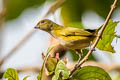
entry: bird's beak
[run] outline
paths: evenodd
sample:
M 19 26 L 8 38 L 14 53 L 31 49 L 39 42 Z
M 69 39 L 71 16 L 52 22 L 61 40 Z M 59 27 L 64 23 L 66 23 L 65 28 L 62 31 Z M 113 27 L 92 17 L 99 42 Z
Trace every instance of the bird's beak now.
M 37 25 L 33 28 L 38 29 L 39 29 L 39 26 Z

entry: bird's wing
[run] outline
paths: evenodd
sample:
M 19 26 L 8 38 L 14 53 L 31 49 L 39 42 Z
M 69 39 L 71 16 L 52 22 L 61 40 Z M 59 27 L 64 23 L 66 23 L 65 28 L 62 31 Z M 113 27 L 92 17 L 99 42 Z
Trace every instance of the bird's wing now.
M 64 28 L 63 30 L 61 30 L 60 34 L 63 36 L 84 36 L 89 37 L 90 36 L 94 36 L 94 34 L 95 30 L 85 29 L 81 29 L 69 27 Z

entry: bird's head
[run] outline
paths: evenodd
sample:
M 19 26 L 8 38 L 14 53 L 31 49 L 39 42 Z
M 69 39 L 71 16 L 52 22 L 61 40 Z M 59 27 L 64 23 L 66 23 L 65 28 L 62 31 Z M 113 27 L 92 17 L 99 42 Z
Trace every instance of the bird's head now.
M 47 32 L 50 32 L 53 26 L 53 24 L 55 23 L 50 20 L 46 19 L 43 19 L 39 21 L 35 27 L 35 29 L 39 29 L 43 30 Z

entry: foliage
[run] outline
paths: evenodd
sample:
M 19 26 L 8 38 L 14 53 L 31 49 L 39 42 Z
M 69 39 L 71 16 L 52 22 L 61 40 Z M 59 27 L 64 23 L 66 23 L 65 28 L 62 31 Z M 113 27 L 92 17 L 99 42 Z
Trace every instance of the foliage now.
M 73 80 L 112 80 L 110 77 L 107 72 L 105 72 L 102 68 L 94 66 L 87 66 L 83 67 L 80 69 L 76 71 L 75 72 L 72 77 L 69 77 L 69 71 L 65 64 L 61 59 L 57 64 L 55 71 L 55 75 L 54 73 L 52 80 L 62 80 L 66 79 Z M 18 74 L 15 69 L 11 68 L 8 68 L 6 72 L 4 74 L 4 78 L 8 78 L 8 80 L 19 80 Z M 27 76 L 22 80 L 26 80 L 29 76 Z M 39 78 L 38 80 L 40 80 Z
M 19 80 L 19 78 L 18 74 L 16 70 L 12 68 L 8 68 L 4 74 L 3 77 L 8 79 L 9 80 Z M 26 79 L 30 76 L 25 76 L 23 80 L 28 80 Z
M 61 60 L 60 60 L 57 65 L 55 70 L 55 74 L 52 79 L 53 80 L 68 79 L 69 77 L 69 72 L 66 66 L 65 67 L 65 63 Z
M 55 70 L 57 63 L 58 63 L 58 59 L 54 58 L 49 56 L 46 62 L 46 68 L 47 70 L 49 75 L 53 74 L 53 73 Z
M 45 58 L 44 56 L 44 61 L 42 65 L 42 67 L 38 76 L 37 77 L 38 80 L 42 80 L 42 76 L 45 64 L 46 61 L 49 55 L 50 51 L 53 51 L 51 50 L 57 46 L 55 45 L 59 45 L 57 43 L 52 45 L 48 48 Z M 50 63 L 51 65 L 51 61 L 49 61 Z M 48 63 L 47 65 L 49 65 Z M 52 75 L 52 72 L 51 73 Z
M 30 75 L 26 76 L 25 76 L 23 80 L 27 80 L 27 79 L 29 76 Z
M 112 80 L 108 74 L 108 73 L 103 70 L 102 68 L 94 66 L 87 66 L 83 67 L 75 72 L 70 80 Z
M 111 20 L 110 20 L 103 33 L 103 35 L 100 41 L 98 42 L 97 47 L 98 49 L 111 52 L 114 53 L 115 53 L 114 49 L 111 45 L 112 42 L 115 37 L 115 31 L 114 33 L 115 29 L 115 28 L 118 23 L 119 22 L 114 22 Z
M 12 68 L 8 68 L 6 72 L 5 72 L 3 76 L 4 78 L 8 78 L 8 80 L 19 80 L 18 74 L 16 70 Z

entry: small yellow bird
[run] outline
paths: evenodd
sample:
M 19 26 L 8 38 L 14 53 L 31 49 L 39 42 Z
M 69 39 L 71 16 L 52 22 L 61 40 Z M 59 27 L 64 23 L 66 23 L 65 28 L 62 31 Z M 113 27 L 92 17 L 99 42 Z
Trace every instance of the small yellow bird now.
M 82 55 L 81 50 L 85 48 L 90 46 L 90 44 L 96 37 L 96 33 L 97 33 L 99 29 L 95 30 L 85 29 L 81 29 L 70 27 L 65 27 L 57 24 L 48 19 L 42 19 L 44 20 L 40 20 L 35 27 L 36 29 L 40 29 L 49 33 L 50 34 L 59 41 L 59 43 L 69 49 L 71 49 L 75 51 L 76 51 L 76 52 L 79 56 L 79 58 L 77 64 L 74 66 L 77 67 L 81 59 Z
M 65 46 L 65 47 L 76 51 L 79 50 L 80 50 L 89 46 L 91 42 L 95 39 L 96 35 L 97 30 L 96 32 L 96 30 L 85 29 L 81 29 L 70 27 L 66 27 L 59 25 L 55 23 L 50 20 L 46 19 L 43 19 L 42 21 L 41 19 L 35 27 L 36 29 L 40 29 L 49 33 L 50 34 L 59 41 L 61 45 Z

